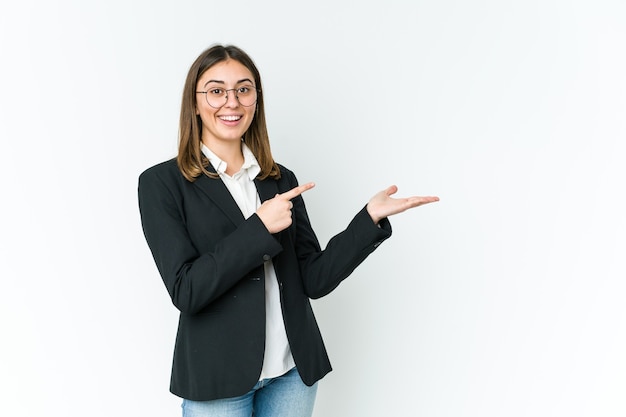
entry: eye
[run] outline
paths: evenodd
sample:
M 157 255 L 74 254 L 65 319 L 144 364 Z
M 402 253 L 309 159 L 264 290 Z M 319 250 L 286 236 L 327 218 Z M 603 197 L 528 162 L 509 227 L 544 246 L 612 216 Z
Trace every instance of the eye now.
M 214 88 L 209 90 L 206 92 L 212 95 L 221 96 L 225 94 L 225 93 L 224 89 L 218 88 Z
M 238 94 L 248 94 L 251 92 L 252 88 L 253 87 L 247 86 L 242 86 L 237 89 Z

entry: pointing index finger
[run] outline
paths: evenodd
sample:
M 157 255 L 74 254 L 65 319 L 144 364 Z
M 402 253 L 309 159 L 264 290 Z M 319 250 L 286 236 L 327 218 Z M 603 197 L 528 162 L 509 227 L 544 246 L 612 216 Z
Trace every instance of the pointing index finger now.
M 285 192 L 285 193 L 280 194 L 281 197 L 290 200 L 298 196 L 314 187 L 316 185 L 312 182 L 311 182 L 295 187 L 290 190 Z

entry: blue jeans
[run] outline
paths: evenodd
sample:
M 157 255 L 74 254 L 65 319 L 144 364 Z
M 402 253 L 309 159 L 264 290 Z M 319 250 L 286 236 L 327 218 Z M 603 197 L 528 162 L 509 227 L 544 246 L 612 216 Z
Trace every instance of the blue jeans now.
M 303 383 L 295 366 L 287 373 L 279 377 L 260 380 L 248 393 L 239 397 L 220 399 L 208 401 L 193 401 L 184 399 L 182 405 L 183 417 L 311 417 L 317 389 L 317 383 L 310 387 Z

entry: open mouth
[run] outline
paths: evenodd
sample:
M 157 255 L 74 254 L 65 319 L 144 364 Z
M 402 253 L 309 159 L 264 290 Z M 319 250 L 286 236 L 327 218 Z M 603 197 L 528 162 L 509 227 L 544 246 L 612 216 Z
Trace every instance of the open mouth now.
M 232 122 L 240 120 L 243 117 L 239 115 L 229 115 L 227 116 L 218 116 L 218 117 L 220 120 Z

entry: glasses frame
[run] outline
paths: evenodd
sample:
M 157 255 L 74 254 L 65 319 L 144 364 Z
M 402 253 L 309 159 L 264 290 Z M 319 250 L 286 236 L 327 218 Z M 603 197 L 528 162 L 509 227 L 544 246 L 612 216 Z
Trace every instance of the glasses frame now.
M 208 96 L 208 92 L 212 90 L 212 89 L 205 91 L 196 91 L 196 94 L 205 94 L 205 100 L 209 106 L 215 109 L 219 109 L 228 103 L 229 94 L 230 90 L 235 92 L 235 97 L 240 106 L 247 107 L 251 107 L 255 105 L 258 101 L 258 94 L 262 91 L 259 88 L 252 86 L 251 89 L 256 91 L 257 95 L 253 103 L 249 105 L 245 105 L 240 102 L 237 92 L 237 90 L 242 87 L 227 89 L 224 90 L 225 94 L 225 99 L 224 103 L 220 106 L 216 107 L 212 105 L 209 101 Z

